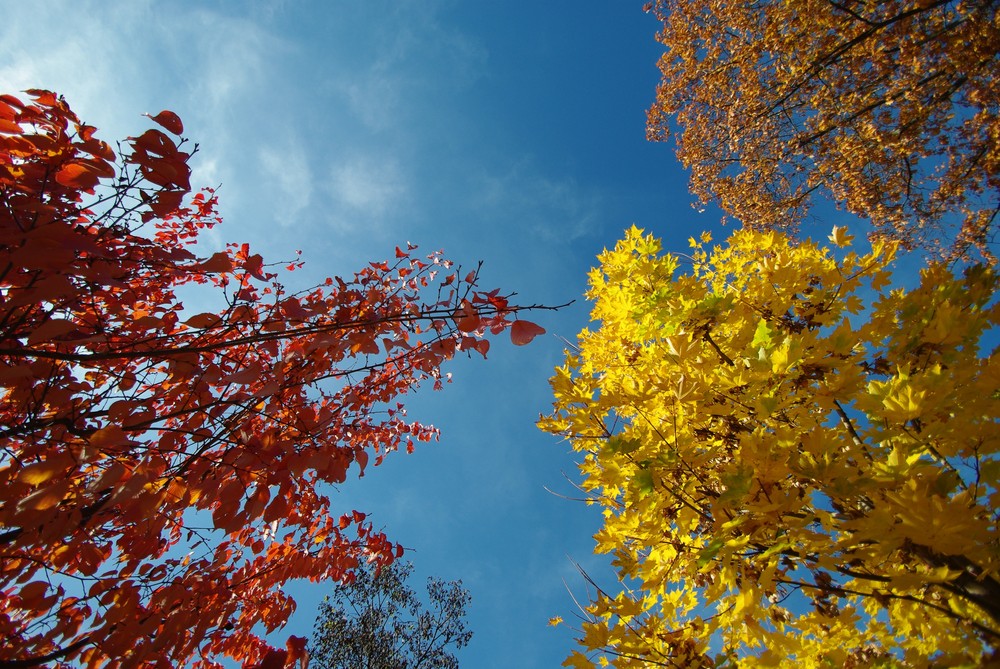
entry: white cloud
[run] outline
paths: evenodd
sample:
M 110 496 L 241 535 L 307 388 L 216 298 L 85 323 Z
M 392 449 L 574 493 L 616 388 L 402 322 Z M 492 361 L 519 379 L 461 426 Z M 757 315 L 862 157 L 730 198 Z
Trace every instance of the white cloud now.
M 302 147 L 290 142 L 280 146 L 270 146 L 262 148 L 257 153 L 264 179 L 260 186 L 264 199 L 268 202 L 276 220 L 283 226 L 294 224 L 310 203 L 312 194 L 313 178 L 306 154 Z
M 374 132 L 393 131 L 402 134 L 410 131 L 408 123 L 412 118 L 411 108 L 415 103 L 432 104 L 437 97 L 433 91 L 451 92 L 468 85 L 482 74 L 488 54 L 484 47 L 459 32 L 441 24 L 437 16 L 441 3 L 424 1 L 418 2 L 397 2 L 383 12 L 377 29 L 363 35 L 352 35 L 349 44 L 350 51 L 343 53 L 343 66 L 330 72 L 325 83 L 344 99 L 352 113 L 369 130 Z
M 330 191 L 336 202 L 345 206 L 354 215 L 362 213 L 377 222 L 392 212 L 398 210 L 407 196 L 408 188 L 397 161 L 390 159 L 380 159 L 369 156 L 360 156 L 337 165 L 331 170 Z
M 268 112 L 281 106 L 277 100 L 271 99 L 272 106 L 258 107 L 261 103 L 269 101 L 269 96 L 261 94 L 273 90 L 274 81 L 281 78 L 273 69 L 273 63 L 291 47 L 265 30 L 261 26 L 241 17 L 234 17 L 208 11 L 198 11 L 189 20 L 185 29 L 189 34 L 183 45 L 191 51 L 191 96 L 208 118 L 224 124 L 235 118 L 247 115 L 245 105 L 250 104 L 256 113 L 250 116 L 265 125 L 277 120 Z
M 370 130 L 385 130 L 392 127 L 394 119 L 398 119 L 399 109 L 399 91 L 400 83 L 395 76 L 383 72 L 369 71 L 366 75 L 340 85 L 352 112 Z
M 142 131 L 151 124 L 140 116 L 167 108 L 179 113 L 185 124 L 185 134 L 200 146 L 192 162 L 194 188 L 222 186 L 220 197 L 222 215 L 242 222 L 241 235 L 253 234 L 247 227 L 274 220 L 288 225 L 310 202 L 312 183 L 305 148 L 284 113 L 295 85 L 280 71 L 296 45 L 275 35 L 266 19 L 280 10 L 280 0 L 258 0 L 254 6 L 213 11 L 198 3 L 178 3 L 167 10 L 149 0 L 119 2 L 50 0 L 41 7 L 10 6 L 0 24 L 0 92 L 15 92 L 28 88 L 46 88 L 62 93 L 81 118 L 98 127 L 98 135 L 111 143 Z M 229 224 L 222 234 L 234 234 Z
M 38 7 L 29 7 L 27 3 L 17 3 L 4 7 L 4 20 L 0 26 L 0 90 L 16 94 L 26 88 L 46 88 L 65 95 L 73 109 L 86 121 L 105 129 L 136 128 L 139 113 L 147 110 L 144 105 L 135 104 L 126 110 L 120 101 L 141 99 L 136 90 L 146 81 L 139 75 L 143 70 L 144 52 L 142 48 L 125 48 L 122 35 L 135 34 L 135 25 L 144 23 L 149 2 L 119 4 L 115 12 L 87 11 L 96 9 L 86 3 L 56 3 L 40 16 Z
M 574 179 L 567 177 L 553 178 L 538 170 L 529 158 L 523 158 L 504 171 L 483 171 L 472 178 L 471 202 L 473 207 L 485 212 L 502 212 L 509 220 L 517 220 L 531 234 L 546 241 L 570 241 L 598 233 L 601 225 L 601 197 L 581 188 Z

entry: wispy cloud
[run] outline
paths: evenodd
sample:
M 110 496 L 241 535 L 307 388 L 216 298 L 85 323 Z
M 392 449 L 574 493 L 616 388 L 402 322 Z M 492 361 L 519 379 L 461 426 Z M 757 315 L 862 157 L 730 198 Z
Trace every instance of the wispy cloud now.
M 302 213 L 308 208 L 311 202 L 314 181 L 305 150 L 291 139 L 287 144 L 265 146 L 258 150 L 258 158 L 261 172 L 264 176 L 261 185 L 265 198 L 271 203 L 275 218 L 281 225 L 287 226 L 297 222 Z
M 470 205 L 484 212 L 502 212 L 511 221 L 518 221 L 521 228 L 529 235 L 548 242 L 557 240 L 570 241 L 599 232 L 601 224 L 601 196 L 580 186 L 571 176 L 553 177 L 538 169 L 529 157 L 524 157 L 506 167 L 480 171 L 471 178 Z
M 335 164 L 332 168 L 329 183 L 329 192 L 338 210 L 355 223 L 363 222 L 378 225 L 389 215 L 399 210 L 408 197 L 407 181 L 397 161 L 391 158 L 380 158 L 369 155 L 360 155 Z
M 444 25 L 438 17 L 442 2 L 392 2 L 383 13 L 378 27 L 362 36 L 355 35 L 351 43 L 351 52 L 342 60 L 345 66 L 330 71 L 324 84 L 341 96 L 353 114 L 369 131 L 405 134 L 412 131 L 408 123 L 412 119 L 414 105 L 424 106 L 434 103 L 434 98 L 428 99 L 427 94 L 433 91 L 453 91 L 467 86 L 482 74 L 489 53 L 484 47 L 462 33 Z
M 29 88 L 47 88 L 66 95 L 75 109 L 91 123 L 119 125 L 130 112 L 136 117 L 138 112 L 122 110 L 108 101 L 132 97 L 144 81 L 138 74 L 146 63 L 145 49 L 124 50 L 125 35 L 134 35 L 147 17 L 149 2 L 122 3 L 116 12 L 98 17 L 96 12 L 87 12 L 89 3 L 61 3 L 42 18 L 37 15 L 39 9 L 20 2 L 4 7 L 4 21 L 0 23 L 0 90 L 14 92 Z M 45 30 L 25 31 L 23 26 L 41 20 L 46 22 Z M 149 27 L 154 32 L 158 31 L 155 24 Z

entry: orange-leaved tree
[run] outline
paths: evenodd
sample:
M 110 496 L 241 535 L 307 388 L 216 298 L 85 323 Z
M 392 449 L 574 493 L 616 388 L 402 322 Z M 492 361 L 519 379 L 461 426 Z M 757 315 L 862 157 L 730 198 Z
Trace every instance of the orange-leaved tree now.
M 869 219 L 876 234 L 947 257 L 980 256 L 993 263 L 1000 201 L 1000 90 L 995 80 L 1000 64 L 1000 4 L 992 0 L 766 0 L 741 4 L 721 0 L 658 0 L 650 5 L 664 24 L 658 38 L 667 49 L 660 62 L 663 77 L 647 123 L 651 139 L 664 139 L 673 127 L 677 130 L 678 156 L 691 171 L 692 192 L 704 202 L 716 202 L 745 226 L 793 231 L 809 210 L 813 193 L 825 194 L 852 213 Z
M 190 172 L 180 118 L 168 110 L 151 117 L 162 129 L 148 129 L 116 153 L 57 96 L 47 91 L 29 91 L 30 100 L 0 95 L 0 639 L 0 667 L 64 666 L 216 666 L 224 655 L 248 665 L 271 666 L 300 655 L 301 640 L 291 638 L 288 651 L 274 651 L 260 636 L 283 625 L 295 604 L 280 587 L 291 579 L 348 579 L 359 560 L 387 565 L 402 552 L 358 512 L 335 513 L 319 485 L 344 481 L 352 469 L 360 475 L 388 452 L 436 437 L 434 428 L 409 420 L 397 399 L 425 381 L 441 387 L 440 365 L 460 352 L 487 354 L 489 335 L 509 330 L 515 345 L 529 342 L 542 328 L 517 318 L 518 308 L 497 291 L 480 291 L 475 270 L 464 276 L 438 254 L 417 258 L 412 247 L 396 249 L 394 258 L 301 292 L 286 291 L 272 266 L 243 243 L 200 258 L 190 245 L 219 220 L 212 190 L 190 196 Z M 217 309 L 196 313 L 182 304 L 176 291 L 200 286 Z

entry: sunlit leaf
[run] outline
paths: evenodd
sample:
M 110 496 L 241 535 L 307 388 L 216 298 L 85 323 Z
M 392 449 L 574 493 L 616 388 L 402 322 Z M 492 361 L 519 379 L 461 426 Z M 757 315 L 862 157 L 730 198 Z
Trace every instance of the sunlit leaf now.
M 519 346 L 529 344 L 536 336 L 546 333 L 545 329 L 531 322 L 523 320 L 517 320 L 512 323 L 510 329 L 510 335 L 512 343 Z
M 183 125 L 181 120 L 178 115 L 168 110 L 164 110 L 155 115 L 145 114 L 150 118 L 173 134 L 180 135 L 183 133 Z

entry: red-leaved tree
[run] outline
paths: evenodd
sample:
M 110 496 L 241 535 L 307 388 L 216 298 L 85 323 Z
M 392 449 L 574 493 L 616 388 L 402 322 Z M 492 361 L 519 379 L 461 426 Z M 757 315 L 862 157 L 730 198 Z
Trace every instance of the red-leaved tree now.
M 191 249 L 201 232 L 219 222 L 211 189 L 191 196 L 182 121 L 168 110 L 150 118 L 160 126 L 128 140 L 119 157 L 52 92 L 29 91 L 30 101 L 0 95 L 0 640 L 0 668 L 64 665 L 96 667 L 214 667 L 225 655 L 247 665 L 272 666 L 300 658 L 302 641 L 292 637 L 287 650 L 275 651 L 261 637 L 286 622 L 295 604 L 280 587 L 292 579 L 347 579 L 360 560 L 388 565 L 402 550 L 368 524 L 362 512 L 336 513 L 319 486 L 341 482 L 391 451 L 435 438 L 435 429 L 407 419 L 398 398 L 426 381 L 441 387 L 441 364 L 460 352 L 487 354 L 487 335 L 509 330 L 515 344 L 528 343 L 542 328 L 516 317 L 520 309 L 497 291 L 480 291 L 475 271 L 463 276 L 438 254 L 417 258 L 412 247 L 396 250 L 393 260 L 370 263 L 350 278 L 334 278 L 301 293 L 286 291 L 273 267 L 243 243 L 201 258 Z M 183 306 L 176 291 L 198 285 L 217 308 L 199 314 Z

